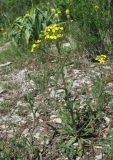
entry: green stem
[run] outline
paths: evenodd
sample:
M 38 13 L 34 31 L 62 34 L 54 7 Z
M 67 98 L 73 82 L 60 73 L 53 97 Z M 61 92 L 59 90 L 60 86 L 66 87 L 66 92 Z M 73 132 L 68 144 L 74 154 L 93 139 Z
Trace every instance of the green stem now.
M 64 71 L 64 64 L 62 60 L 61 59 L 61 50 L 59 42 L 58 41 L 56 45 L 58 50 L 59 56 L 58 62 L 60 63 L 61 73 L 62 78 L 64 87 L 65 95 L 65 100 L 67 105 L 65 106 L 68 108 L 66 108 L 69 112 L 71 117 L 72 125 L 73 128 L 75 125 L 74 115 L 73 110 L 73 106 L 71 101 L 70 100 L 70 93 L 68 91 L 67 83 L 66 83 Z
M 33 0 L 31 0 L 32 9 L 34 7 L 34 3 Z

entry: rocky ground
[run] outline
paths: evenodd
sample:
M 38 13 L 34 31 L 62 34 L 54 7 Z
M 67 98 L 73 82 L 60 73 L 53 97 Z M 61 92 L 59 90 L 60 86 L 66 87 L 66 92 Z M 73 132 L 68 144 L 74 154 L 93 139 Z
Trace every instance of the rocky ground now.
M 44 160 L 60 160 L 60 154 L 58 146 L 59 143 L 59 139 L 57 134 L 55 128 L 61 128 L 61 120 L 55 103 L 58 101 L 63 101 L 64 91 L 62 82 L 59 77 L 57 85 L 56 84 L 56 79 L 55 75 L 50 74 L 48 77 L 47 88 L 42 91 L 38 88 L 42 85 L 39 71 L 31 69 L 25 68 L 20 70 L 16 70 L 9 71 L 12 67 L 12 63 L 7 66 L 1 66 L 0 69 L 0 139 L 6 141 L 14 137 L 14 136 L 19 137 L 30 137 L 31 132 L 33 132 L 34 143 L 38 145 L 41 151 L 43 151 L 45 146 L 47 147 L 44 152 L 45 156 Z M 91 63 L 83 67 L 77 69 L 74 64 L 69 65 L 64 68 L 65 76 L 67 83 L 68 83 L 69 89 L 73 98 L 77 97 L 80 101 L 80 107 L 83 108 L 85 104 L 84 100 L 86 95 L 89 95 L 92 90 L 93 82 L 96 78 L 96 77 L 103 73 L 103 75 L 107 82 L 106 92 L 111 95 L 113 95 L 113 84 L 112 82 L 113 78 L 111 75 L 113 74 L 112 67 L 108 64 L 104 64 L 100 70 L 100 65 L 97 63 Z M 107 132 L 109 128 L 110 121 L 111 121 L 109 117 L 105 117 L 106 125 L 105 132 L 103 133 L 103 137 L 106 137 L 108 133 Z M 93 158 L 96 160 L 103 160 L 102 154 L 97 152 L 99 146 L 95 146 L 95 150 L 96 154 Z M 28 98 L 26 102 L 25 98 L 28 93 L 32 93 L 32 97 L 34 98 L 33 103 L 33 107 L 31 107 L 31 103 Z M 38 75 L 39 78 L 37 83 L 40 83 L 36 85 L 32 77 Z M 35 111 L 35 127 L 33 128 L 34 115 L 33 114 Z M 80 160 L 79 156 L 77 160 Z M 84 159 L 88 159 L 85 156 Z

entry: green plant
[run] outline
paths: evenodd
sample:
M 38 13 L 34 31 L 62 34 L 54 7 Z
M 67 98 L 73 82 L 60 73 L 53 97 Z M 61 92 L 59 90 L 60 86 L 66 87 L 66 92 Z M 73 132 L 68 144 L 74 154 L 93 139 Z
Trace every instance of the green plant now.
M 6 115 L 9 111 L 10 112 L 14 105 L 14 102 L 10 101 L 6 101 L 1 103 L 0 104 L 0 112 L 4 114 L 5 113 Z
M 59 25 L 55 24 L 52 24 L 45 28 L 44 32 L 40 32 L 44 35 L 42 35 L 43 39 L 38 39 L 40 42 L 39 44 L 36 44 L 36 48 L 32 48 L 35 49 L 40 49 L 40 43 L 41 43 L 53 44 L 56 46 L 57 50 L 57 62 L 58 74 L 60 78 L 62 81 L 64 92 L 64 98 L 62 103 L 57 102 L 57 104 L 62 122 L 62 128 L 58 130 L 61 140 L 61 146 L 60 144 L 62 154 L 63 154 L 70 159 L 74 159 L 78 156 L 82 156 L 84 152 L 84 146 L 87 145 L 92 145 L 91 138 L 93 139 L 93 138 L 98 135 L 99 137 L 101 133 L 101 123 L 105 114 L 104 112 L 105 96 L 104 90 L 105 88 L 105 84 L 101 77 L 97 77 L 95 81 L 94 80 L 94 84 L 92 92 L 92 97 L 86 97 L 85 102 L 87 103 L 86 104 L 81 110 L 80 105 L 80 101 L 75 98 L 74 101 L 69 88 L 69 87 L 65 77 L 64 67 L 66 62 L 67 56 L 70 53 L 64 53 L 65 50 L 62 47 L 62 42 L 64 37 L 63 28 L 61 31 Z M 62 32 L 62 38 L 57 37 L 57 33 L 59 35 L 58 31 Z M 97 126 L 100 127 L 100 131 L 99 132 Z M 55 32 L 56 29 L 54 27 L 58 29 L 56 33 Z M 38 45 L 39 48 L 37 48 Z
M 103 119 L 104 113 L 105 96 L 104 89 L 105 85 L 104 81 L 101 80 L 98 76 L 94 83 L 93 93 L 92 94 L 92 99 L 86 98 L 86 107 L 85 105 L 83 109 L 80 109 L 80 102 L 75 99 L 73 100 L 72 101 L 71 92 L 68 88 L 69 88 L 65 78 L 64 70 L 65 62 L 66 61 L 61 58 L 62 56 L 62 51 L 60 47 L 60 45 L 57 45 L 60 58 L 59 61 L 59 68 L 63 84 L 64 88 L 65 95 L 64 99 L 64 103 L 60 104 L 59 103 L 60 115 L 62 122 L 63 127 L 60 132 L 62 141 L 61 148 L 63 147 L 63 150 L 65 149 L 65 154 L 68 159 L 75 159 L 75 158 L 77 155 L 82 156 L 84 152 L 84 148 L 83 150 L 85 144 L 89 145 L 91 144 L 90 137 L 95 137 L 97 133 L 96 133 L 98 129 L 97 128 L 98 125 L 99 127 Z M 98 134 L 100 134 L 101 130 L 100 128 L 100 132 L 99 130 Z M 74 144 L 78 144 L 76 145 L 74 147 Z M 72 150 L 74 150 L 74 154 L 73 152 Z M 69 149 L 74 148 L 71 150 Z M 70 156 L 69 154 L 70 151 Z
M 0 3 L 0 14 L 1 12 L 0 17 L 1 21 L 0 22 L 0 28 L 1 26 L 7 28 L 7 24 L 8 26 L 10 25 L 11 27 L 11 24 L 16 17 L 20 15 L 23 15 L 25 10 L 28 10 L 26 9 L 30 8 L 31 4 L 31 0 L 26 0 L 28 1 L 24 0 L 20 0 L 22 1 L 16 0 L 1 0 Z M 16 13 L 15 11 L 16 9 Z
M 22 17 L 18 17 L 15 21 L 13 25 L 12 32 L 12 37 L 18 42 L 26 41 L 27 45 L 30 41 L 37 40 L 39 37 L 39 35 L 41 31 L 42 30 L 47 26 L 55 21 L 55 19 L 50 10 L 50 7 L 48 7 L 44 6 L 39 9 L 39 7 L 35 7 L 33 8 Z
M 26 61 L 26 65 L 28 63 L 30 58 L 31 54 L 28 47 L 25 45 L 24 46 L 25 48 L 22 47 L 22 46 L 18 47 L 18 46 L 11 42 L 9 42 L 8 45 L 4 45 L 0 48 L 3 48 L 3 50 L 1 49 L 0 59 L 0 63 L 5 63 L 9 61 L 10 63 L 11 61 L 11 64 L 9 68 L 7 67 L 3 69 L 6 70 L 10 69 L 10 70 L 14 68 L 20 68 L 24 65 L 25 65 L 24 61 L 25 63 Z M 19 61 L 21 58 L 21 62 Z
M 60 9 L 61 9 L 61 11 L 65 13 L 66 9 L 68 9 L 72 6 L 73 0 L 56 0 L 55 3 L 56 6 Z
M 89 1 L 86 5 L 86 2 L 79 2 L 82 4 L 78 4 L 79 9 L 78 7 L 76 11 L 76 12 L 78 15 L 79 16 L 79 12 L 80 13 L 80 17 L 79 17 L 78 17 L 85 33 L 86 34 L 88 34 L 85 36 L 89 36 L 86 38 L 89 39 L 87 44 L 87 40 L 85 38 L 86 42 L 86 46 L 88 43 L 91 44 L 91 43 L 97 46 L 97 49 L 101 48 L 101 52 L 106 50 L 110 48 L 108 47 L 111 47 L 111 43 L 112 37 L 110 32 L 112 32 L 110 28 L 111 25 L 112 27 L 112 17 L 113 19 L 112 11 L 113 9 L 110 1 L 98 1 L 98 0 L 93 2 Z
M 33 139 L 33 136 L 32 135 L 35 128 L 36 123 L 35 119 L 36 121 L 36 109 L 34 109 L 34 106 L 35 98 L 33 94 L 33 92 L 29 92 L 23 96 L 24 101 L 28 103 L 29 103 L 29 109 L 32 114 L 33 123 L 32 126 L 32 130 L 31 139 Z
M 101 146 L 102 144 L 102 149 L 103 153 L 107 155 L 107 159 L 108 158 L 111 160 L 113 159 L 113 151 L 112 153 L 113 149 L 113 134 L 111 131 L 110 137 L 107 139 L 100 142 Z
M 75 99 L 74 102 L 71 98 L 71 95 L 69 90 L 67 88 L 69 87 L 66 87 L 66 81 L 63 80 L 64 87 L 65 93 L 64 104 L 60 105 L 59 104 L 60 112 L 60 116 L 62 120 L 62 123 L 63 127 L 60 132 L 61 136 L 61 150 L 65 155 L 69 159 L 75 159 L 76 156 L 82 156 L 84 152 L 84 146 L 86 145 L 90 145 L 93 143 L 90 139 L 90 138 L 94 138 L 98 133 L 98 137 L 101 134 L 102 128 L 100 127 L 98 132 L 98 128 L 101 124 L 104 119 L 103 118 L 105 114 L 104 111 L 104 104 L 106 103 L 104 89 L 104 84 L 101 79 L 97 78 L 97 79 L 94 83 L 93 97 L 91 98 L 86 98 L 86 107 L 85 105 L 83 109 L 80 108 L 80 102 Z M 72 147 L 72 151 L 71 149 Z
M 76 43 L 78 47 L 87 49 L 90 55 L 91 56 L 99 54 L 112 53 L 112 46 L 111 44 L 113 36 L 112 35 L 112 29 L 111 29 L 113 25 L 112 21 L 113 17 L 113 9 L 112 2 L 110 1 L 98 1 L 100 0 L 91 1 L 91 0 L 87 2 L 88 1 L 83 0 L 77 1 L 78 0 L 72 1 L 67 1 L 65 2 L 64 0 L 60 1 L 59 0 L 57 1 L 59 2 L 55 1 L 59 9 L 59 6 L 62 13 L 62 16 L 61 21 L 66 21 L 66 17 L 65 13 L 66 9 L 69 9 L 70 13 L 70 19 L 73 20 L 73 23 L 70 23 L 70 34 L 74 41 L 74 45 Z M 65 9 L 62 9 L 62 5 L 63 7 Z
M 6 142 L 2 141 L 0 143 L 0 154 L 1 160 L 8 160 L 12 159 L 23 160 L 27 159 L 31 160 L 35 159 L 39 160 L 41 159 L 41 155 L 39 150 L 37 146 L 33 145 L 33 142 L 32 142 L 26 138 L 14 138 L 8 142 L 4 141 Z

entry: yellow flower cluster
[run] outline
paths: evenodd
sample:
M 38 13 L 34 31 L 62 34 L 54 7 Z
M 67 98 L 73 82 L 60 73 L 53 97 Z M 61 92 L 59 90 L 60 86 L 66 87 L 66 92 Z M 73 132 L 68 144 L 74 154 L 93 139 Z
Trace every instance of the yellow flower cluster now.
M 62 30 L 63 32 L 64 28 L 58 24 L 53 24 L 49 25 L 49 26 L 45 28 L 44 33 L 44 35 L 45 39 L 52 40 L 56 40 L 63 37 Z
M 103 54 L 99 56 L 97 56 L 95 60 L 99 61 L 99 63 L 104 63 L 105 62 L 107 57 L 105 56 L 107 55 L 103 55 Z
M 31 52 L 33 53 L 39 46 L 42 41 L 41 40 L 37 40 L 32 46 Z
M 54 17 L 58 18 L 61 13 L 61 11 L 59 10 L 54 9 L 56 8 L 51 8 L 51 12 L 54 16 Z
M 52 24 L 48 26 L 43 30 L 45 31 L 41 31 L 41 34 L 39 34 L 39 38 L 32 46 L 31 52 L 33 52 L 38 48 L 40 47 L 42 42 L 46 40 L 53 41 L 57 40 L 63 37 L 63 32 L 64 28 L 58 24 Z

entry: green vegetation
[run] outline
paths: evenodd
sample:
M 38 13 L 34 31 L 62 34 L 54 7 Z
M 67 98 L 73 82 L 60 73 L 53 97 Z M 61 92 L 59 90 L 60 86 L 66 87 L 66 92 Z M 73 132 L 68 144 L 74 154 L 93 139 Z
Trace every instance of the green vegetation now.
M 25 0 L 10 0 L 4 1 L 0 0 L 1 11 L 0 34 L 0 63 L 3 64 L 7 62 L 11 62 L 11 66 L 1 67 L 0 70 L 1 79 L 2 83 L 8 81 L 8 85 L 6 82 L 0 89 L 1 95 L 6 98 L 7 101 L 0 102 L 0 109 L 1 115 L 15 114 L 15 107 L 16 109 L 16 114 L 21 117 L 22 116 L 28 120 L 23 128 L 29 127 L 29 136 L 25 136 L 21 133 L 14 131 L 13 133 L 13 137 L 5 137 L 4 131 L 0 145 L 0 159 L 7 160 L 41 160 L 49 159 L 53 160 L 58 158 L 72 160 L 76 160 L 77 157 L 88 159 L 95 159 L 96 155 L 95 147 L 101 147 L 98 154 L 101 155 L 103 160 L 113 159 L 113 109 L 112 90 L 110 93 L 109 82 L 106 78 L 106 68 L 110 68 L 110 75 L 112 71 L 112 56 L 113 48 L 112 44 L 113 38 L 113 5 L 112 1 L 102 0 L 78 0 L 59 0 L 47 1 Z M 46 131 L 51 135 L 50 139 L 46 141 L 48 134 L 43 137 L 43 143 L 36 139 L 37 128 L 38 128 L 41 122 L 44 126 Z M 61 122 L 56 125 L 56 124 L 50 121 L 51 117 L 52 111 L 56 112 Z M 14 83 L 10 82 L 15 79 L 15 74 L 18 75 L 17 71 L 22 70 Z M 97 72 L 96 75 L 91 68 L 92 66 L 96 66 Z M 25 76 L 22 75 L 24 67 L 27 71 Z M 79 91 L 78 89 L 77 78 L 76 74 L 78 74 L 79 80 Z M 1 88 L 6 89 L 6 93 L 2 93 Z M 10 81 L 4 75 L 10 76 Z M 11 94 L 11 99 L 6 95 Z M 79 73 L 73 73 L 76 69 Z M 31 114 L 31 118 L 29 121 L 29 114 Z M 17 94 L 13 93 L 14 89 Z M 6 43 L 10 43 L 7 47 Z M 89 78 L 84 79 L 85 76 Z M 21 76 L 23 76 L 20 81 Z M 30 80 L 30 85 L 28 84 Z M 7 92 L 11 90 L 12 92 Z

